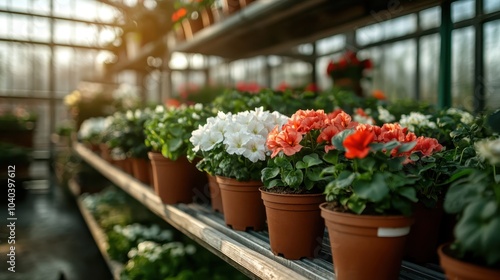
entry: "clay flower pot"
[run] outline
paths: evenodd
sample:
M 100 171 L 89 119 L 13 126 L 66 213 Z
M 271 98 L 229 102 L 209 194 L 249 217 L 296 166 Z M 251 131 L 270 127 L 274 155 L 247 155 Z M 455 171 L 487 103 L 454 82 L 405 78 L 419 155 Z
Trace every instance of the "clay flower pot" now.
M 440 246 L 439 245 L 438 252 L 441 266 L 445 272 L 447 279 L 468 280 L 495 280 L 500 279 L 500 270 L 481 266 L 463 261 L 455 258 L 451 254 L 449 247 L 451 243 L 447 243 Z
M 199 172 L 193 164 L 188 161 L 185 157 L 178 158 L 175 162 L 165 157 L 160 153 L 149 152 L 148 156 L 151 161 L 153 173 L 153 185 L 156 193 L 161 199 L 164 204 L 191 203 L 193 200 L 194 193 L 193 192 Z
M 260 195 L 259 188 L 263 185 L 261 181 L 245 181 L 241 182 L 231 178 L 216 176 L 216 179 L 221 191 L 222 203 L 224 211 L 224 216 L 226 224 L 233 229 L 243 231 L 250 230 L 259 231 L 264 229 L 266 218 L 264 205 Z
M 150 164 L 149 160 L 141 158 L 131 158 L 133 176 L 138 180 L 145 184 L 149 185 L 150 183 L 150 176 L 151 178 L 150 171 L 151 167 L 150 169 L 151 164 Z
M 331 244 L 334 267 L 334 271 L 338 280 L 345 280 L 343 279 L 355 280 L 374 279 L 374 275 L 378 279 L 390 280 L 399 278 L 399 273 L 407 236 L 410 231 L 410 227 L 413 222 L 412 218 L 404 216 L 383 216 L 361 215 L 337 212 L 327 208 L 327 202 L 320 205 L 322 216 L 325 220 L 328 231 Z
M 209 188 L 211 204 L 212 209 L 215 211 L 224 214 L 223 209 L 221 191 L 218 183 L 217 182 L 216 177 L 211 175 L 207 173 Z
M 314 258 L 320 251 L 325 228 L 324 221 L 321 217 L 319 205 L 325 201 L 325 194 L 284 194 L 269 192 L 261 189 L 261 196 L 265 206 L 269 233 L 271 250 L 274 254 L 285 258 L 294 260 L 304 258 Z

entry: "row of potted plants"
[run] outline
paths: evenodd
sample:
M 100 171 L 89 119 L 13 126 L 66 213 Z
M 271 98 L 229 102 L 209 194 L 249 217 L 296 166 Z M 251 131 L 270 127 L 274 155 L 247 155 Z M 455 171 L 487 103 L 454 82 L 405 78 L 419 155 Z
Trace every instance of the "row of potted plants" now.
M 193 190 L 204 183 L 205 174 L 195 172 L 193 164 L 189 164 L 188 159 L 195 163 L 198 169 L 209 174 L 211 187 L 218 181 L 220 190 L 211 190 L 212 207 L 224 215 L 225 222 L 235 230 L 264 230 L 267 223 L 270 236 L 270 245 L 272 252 L 290 259 L 314 257 L 321 245 L 325 220 L 332 245 L 336 277 L 352 279 L 362 271 L 389 279 L 397 277 L 406 239 L 422 223 L 416 211 L 422 203 L 428 209 L 439 208 L 444 201 L 446 211 L 458 214 L 465 206 L 449 211 L 447 196 L 456 191 L 455 185 L 465 181 L 464 176 L 472 173 L 468 168 L 477 168 L 494 174 L 495 168 L 487 168 L 474 148 L 474 143 L 497 137 L 485 123 L 486 118 L 474 117 L 466 112 L 454 109 L 425 114 L 407 111 L 403 113 L 382 102 L 374 102 L 363 108 L 353 108 L 351 115 L 339 108 L 328 113 L 322 110 L 297 110 L 289 117 L 280 113 L 258 108 L 231 113 L 196 105 L 173 108 L 157 107 L 143 124 L 144 142 L 148 147 L 154 175 L 170 174 L 175 178 L 184 178 L 175 184 L 171 179 L 158 179 L 152 183 L 164 203 L 192 202 Z M 363 255 L 373 258 L 357 265 L 351 260 L 343 262 L 347 257 L 343 250 L 359 252 L 351 244 L 361 244 L 375 251 Z M 345 216 L 355 217 L 355 226 L 362 228 L 362 235 L 370 235 L 369 241 L 341 242 L 340 237 L 354 237 L 354 233 L 346 227 Z M 290 218 L 279 218 L 274 215 L 290 211 L 290 204 L 277 198 L 284 196 L 307 197 L 308 202 L 299 202 L 301 210 Z M 434 254 L 438 241 L 437 236 L 423 242 L 410 241 L 415 247 L 424 247 L 428 242 Z M 292 230 L 298 223 L 298 218 L 309 212 L 316 218 L 306 218 L 308 223 L 317 222 L 319 226 L 305 225 Z M 177 189 L 188 189 L 179 199 L 161 189 L 169 185 Z M 274 238 L 275 228 L 296 232 L 288 241 L 283 237 Z M 384 218 L 381 225 L 368 230 L 366 217 Z M 313 239 L 300 235 L 298 229 L 315 228 Z M 392 253 L 386 253 L 390 239 L 403 247 Z M 172 162 L 182 162 L 191 169 L 185 176 Z M 246 221 L 236 215 L 242 213 L 241 208 L 250 208 L 255 215 L 246 217 Z M 484 192 L 495 193 L 495 183 L 485 183 Z M 498 238 L 489 238 L 488 249 L 494 248 Z M 381 247 L 367 246 L 375 244 L 374 240 L 383 240 Z M 493 215 L 498 207 L 498 199 L 491 206 Z M 243 204 L 251 201 L 257 205 L 254 209 Z M 156 159 L 170 159 L 169 163 L 157 163 Z M 231 204 L 238 206 L 240 210 L 228 210 Z M 499 143 L 491 140 L 491 151 Z M 423 231 L 435 231 L 435 228 L 423 227 Z M 379 271 L 383 267 L 391 267 L 387 272 Z M 287 243 L 292 244 L 291 252 L 286 247 Z M 483 197 L 484 193 L 478 190 L 477 195 Z M 245 198 L 237 203 L 237 196 Z M 363 268 L 356 271 L 353 266 Z M 298 249 L 303 243 L 306 248 Z

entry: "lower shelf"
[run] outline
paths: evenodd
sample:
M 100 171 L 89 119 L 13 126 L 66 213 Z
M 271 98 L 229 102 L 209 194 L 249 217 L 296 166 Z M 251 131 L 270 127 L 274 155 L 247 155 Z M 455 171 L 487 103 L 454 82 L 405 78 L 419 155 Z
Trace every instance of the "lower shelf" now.
M 119 280 L 121 272 L 123 269 L 123 264 L 120 263 L 111 259 L 110 258 L 107 253 L 108 245 L 106 235 L 88 209 L 85 207 L 81 198 L 77 196 L 80 188 L 74 180 L 70 180 L 69 185 L 70 191 L 75 195 L 76 199 L 77 205 L 94 239 L 98 248 L 107 264 L 115 280 Z
M 188 204 L 164 205 L 151 187 L 145 185 L 129 175 L 116 168 L 77 142 L 73 147 L 75 152 L 83 159 L 111 181 L 144 205 L 154 213 L 179 230 L 253 279 L 335 279 L 331 257 L 328 236 L 325 234 L 323 247 L 317 258 L 292 261 L 273 255 L 270 249 L 268 232 L 264 231 L 259 232 L 249 231 L 245 232 L 233 230 L 227 227 L 221 214 L 213 212 L 209 206 L 194 203 Z M 438 272 L 412 263 L 404 262 L 401 268 L 400 279 L 445 279 L 443 274 Z

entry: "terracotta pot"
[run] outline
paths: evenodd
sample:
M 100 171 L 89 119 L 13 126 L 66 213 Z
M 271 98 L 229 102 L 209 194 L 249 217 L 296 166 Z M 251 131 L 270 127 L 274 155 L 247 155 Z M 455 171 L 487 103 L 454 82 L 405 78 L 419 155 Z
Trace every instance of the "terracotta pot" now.
M 450 256 L 449 245 L 452 243 L 447 243 L 442 245 L 438 249 L 438 253 L 440 261 L 441 266 L 445 272 L 447 279 L 460 280 L 496 280 L 500 279 L 500 269 L 494 269 L 477 265 L 460 260 Z
M 195 33 L 199 32 L 204 27 L 201 15 L 198 12 L 197 17 L 193 18 L 187 18 L 183 20 L 182 19 L 182 24 L 184 32 L 184 35 L 187 41 L 193 38 Z
M 223 0 L 222 3 L 222 10 L 225 15 L 230 15 L 235 13 L 241 9 L 239 0 Z
M 214 24 L 215 23 L 215 19 L 214 14 L 212 8 L 204 8 L 206 9 L 202 9 L 200 13 L 201 15 L 203 26 L 205 28 L 206 28 Z
M 223 213 L 223 209 L 221 191 L 218 183 L 216 177 L 211 175 L 207 173 L 210 195 L 211 206 L 214 211 L 221 213 Z
M 304 258 L 314 258 L 320 251 L 325 228 L 324 221 L 321 217 L 319 205 L 325 201 L 325 194 L 283 194 L 268 192 L 261 189 L 261 196 L 265 206 L 267 219 L 271 250 L 274 254 L 285 258 L 294 260 Z
M 127 173 L 128 174 L 133 176 L 133 173 L 132 162 L 131 158 L 126 158 L 122 161 L 124 161 L 123 166 L 123 171 Z
M 257 0 L 239 0 L 239 4 L 241 8 L 244 8 L 250 4 L 256 1 Z
M 333 211 L 326 208 L 327 202 L 320 205 L 322 216 L 325 220 L 329 235 L 331 245 L 335 275 L 338 280 L 345 280 L 343 279 L 355 280 L 374 279 L 374 275 L 378 279 L 390 280 L 399 278 L 399 273 L 407 236 L 410 230 L 410 227 L 413 222 L 413 218 L 402 216 L 384 216 L 358 215 Z
M 336 78 L 338 79 L 334 79 L 334 86 L 338 87 L 342 89 L 351 90 L 358 96 L 362 97 L 363 95 L 363 90 L 361 86 L 360 80 L 356 79 L 346 78 Z
M 225 224 L 235 230 L 245 231 L 246 230 L 252 230 L 259 231 L 265 229 L 265 222 L 266 218 L 264 205 L 261 199 L 259 188 L 263 185 L 261 181 L 247 181 L 241 182 L 231 178 L 216 176 L 216 179 L 221 191 L 222 203 L 224 211 Z
M 193 193 L 194 185 L 199 173 L 195 166 L 188 161 L 184 156 L 174 161 L 164 157 L 161 153 L 149 152 L 148 156 L 151 161 L 153 173 L 153 185 L 156 193 L 161 199 L 164 204 L 191 203 L 193 200 Z
M 110 150 L 107 144 L 103 143 L 100 143 L 99 146 L 101 157 L 105 160 L 109 162 L 111 162 L 113 161 L 111 157 Z
M 149 160 L 142 158 L 131 158 L 131 160 L 133 176 L 138 180 L 145 184 L 149 185 L 150 183 L 150 176 L 151 178 L 150 171 L 151 169 Z
M 413 215 L 415 221 L 411 228 L 409 235 L 408 235 L 406 244 L 404 258 L 415 263 L 424 263 L 437 261 L 437 251 L 440 227 L 444 211 L 442 203 L 438 203 L 435 208 L 428 208 L 422 203 L 416 203 L 414 208 Z

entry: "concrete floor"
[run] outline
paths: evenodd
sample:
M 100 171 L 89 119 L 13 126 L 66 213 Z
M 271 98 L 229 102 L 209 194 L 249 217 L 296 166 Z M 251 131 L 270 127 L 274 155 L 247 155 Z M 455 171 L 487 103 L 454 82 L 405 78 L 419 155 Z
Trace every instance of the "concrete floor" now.
M 73 198 L 61 188 L 57 184 L 54 176 L 50 174 L 47 164 L 43 162 L 35 165 L 38 180 L 27 181 L 23 185 L 26 190 L 22 191 L 22 186 L 16 185 L 15 234 L 15 273 L 9 272 L 6 260 L 10 245 L 6 243 L 10 231 L 7 227 L 8 222 L 7 199 L 6 194 L 7 184 L 6 180 L 2 180 L 2 190 L 0 205 L 0 280 L 102 280 L 113 279 L 79 211 Z

